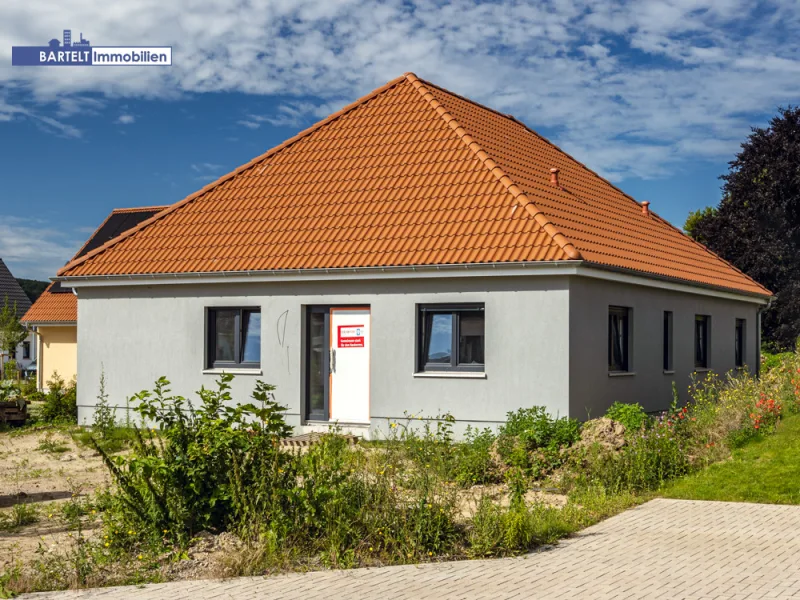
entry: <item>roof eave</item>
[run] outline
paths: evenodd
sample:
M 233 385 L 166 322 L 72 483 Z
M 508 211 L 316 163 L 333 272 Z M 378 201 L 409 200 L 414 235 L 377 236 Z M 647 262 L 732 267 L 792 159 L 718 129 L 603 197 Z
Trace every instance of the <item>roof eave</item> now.
M 655 274 L 582 260 L 558 260 L 550 261 L 397 266 L 245 271 L 103 275 L 63 276 L 53 278 L 80 288 L 84 284 L 91 286 L 137 285 L 157 283 L 168 284 L 206 284 L 242 282 L 259 280 L 268 281 L 282 280 L 313 281 L 359 277 L 394 278 L 495 275 L 523 275 L 528 274 L 597 277 L 601 272 L 633 279 L 627 282 L 636 285 L 648 281 L 673 286 L 679 291 L 690 293 L 702 290 L 719 295 L 734 297 L 765 304 L 773 297 L 768 290 L 762 294 L 754 292 Z M 604 277 L 621 282 L 626 281 L 613 277 Z

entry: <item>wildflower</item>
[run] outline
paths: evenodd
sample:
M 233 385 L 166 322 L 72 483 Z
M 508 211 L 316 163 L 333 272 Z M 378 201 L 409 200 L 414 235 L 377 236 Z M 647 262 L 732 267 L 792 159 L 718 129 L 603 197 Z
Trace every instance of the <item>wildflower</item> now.
M 165 529 L 163 531 L 164 534 L 168 533 L 168 531 L 169 530 Z
M 134 533 L 134 531 L 133 530 L 129 530 L 128 533 L 128 535 L 133 535 Z
M 389 425 L 391 426 L 389 427 L 393 429 L 397 427 L 397 423 L 393 422 Z
M 432 556 L 433 554 L 430 550 L 428 553 L 429 556 Z
M 371 546 L 369 549 L 370 553 L 371 552 L 373 551 L 373 547 Z
M 107 547 L 111 546 L 110 545 L 109 542 L 105 542 L 104 546 Z
M 143 555 L 141 554 L 140 553 L 137 557 L 138 560 L 142 560 L 143 559 Z
M 51 519 L 53 516 L 52 512 L 51 514 L 48 514 L 48 519 Z

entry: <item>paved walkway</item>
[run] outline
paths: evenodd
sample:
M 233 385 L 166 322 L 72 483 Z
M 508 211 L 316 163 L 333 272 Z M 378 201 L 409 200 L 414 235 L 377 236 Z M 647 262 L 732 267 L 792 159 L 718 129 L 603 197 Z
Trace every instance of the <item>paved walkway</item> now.
M 332 600 L 353 598 L 361 600 L 428 599 L 432 600 L 530 598 L 598 599 L 613 598 L 713 599 L 800 598 L 800 506 L 784 506 L 658 499 L 602 522 L 551 549 L 516 558 L 284 575 L 270 578 L 243 578 L 225 581 L 192 581 L 87 591 L 33 595 L 29 598 L 86 599 L 91 598 L 148 600 L 158 598 L 173 600 L 271 599 Z

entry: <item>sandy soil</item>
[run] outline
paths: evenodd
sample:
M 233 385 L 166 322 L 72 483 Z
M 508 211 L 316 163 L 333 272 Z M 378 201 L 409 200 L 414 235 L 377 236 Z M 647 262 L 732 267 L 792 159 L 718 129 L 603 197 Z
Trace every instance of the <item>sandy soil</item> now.
M 16 504 L 28 504 L 37 511 L 39 520 L 35 523 L 10 531 L 0 531 L 0 569 L 17 561 L 27 562 L 32 559 L 41 543 L 45 548 L 59 547 L 69 540 L 70 534 L 60 512 L 60 505 L 76 494 L 80 495 L 89 494 L 111 482 L 99 456 L 92 450 L 80 447 L 66 434 L 45 430 L 21 432 L 0 432 L 0 513 L 9 514 Z M 44 449 L 48 445 L 67 449 L 60 452 L 49 452 Z

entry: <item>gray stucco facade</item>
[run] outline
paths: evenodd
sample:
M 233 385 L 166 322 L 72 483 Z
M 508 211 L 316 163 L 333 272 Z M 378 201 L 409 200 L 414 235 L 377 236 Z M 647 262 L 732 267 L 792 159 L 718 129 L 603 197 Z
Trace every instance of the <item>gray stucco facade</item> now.
M 102 370 L 105 374 L 106 389 L 113 404 L 124 407 L 126 398 L 151 386 L 162 375 L 170 379 L 172 392 L 192 398 L 201 386 L 213 386 L 217 376 L 205 369 L 206 308 L 242 306 L 261 308 L 261 368 L 258 374 L 238 375 L 233 384 L 234 398 L 246 402 L 257 378 L 277 386 L 276 399 L 288 408 L 288 422 L 300 431 L 321 424 L 305 422 L 305 307 L 313 305 L 369 306 L 371 311 L 370 412 L 371 429 L 385 429 L 389 420 L 402 420 L 406 412 L 431 417 L 448 411 L 456 418 L 459 433 L 468 425 L 493 428 L 504 421 L 507 412 L 524 406 L 543 405 L 552 413 L 582 418 L 600 416 L 613 401 L 639 402 L 649 410 L 664 409 L 670 402 L 672 380 L 685 392 L 692 371 L 694 314 L 711 315 L 710 368 L 721 373 L 734 368 L 734 325 L 737 318 L 746 320 L 746 363 L 756 365 L 758 340 L 757 324 L 759 304 L 750 299 L 696 294 L 682 286 L 681 291 L 581 276 L 533 272 L 513 275 L 481 275 L 387 279 L 360 277 L 322 281 L 287 281 L 89 285 L 76 284 L 78 291 L 78 398 L 80 423 L 91 422 Z M 466 303 L 485 304 L 485 373 L 435 375 L 415 373 L 417 342 L 417 308 L 419 304 Z M 629 306 L 632 316 L 631 340 L 632 374 L 610 377 L 607 360 L 608 306 Z M 674 373 L 665 374 L 662 367 L 662 311 L 674 311 Z

